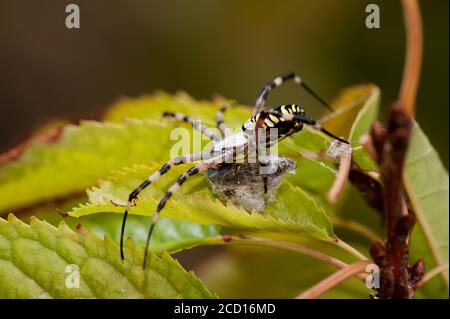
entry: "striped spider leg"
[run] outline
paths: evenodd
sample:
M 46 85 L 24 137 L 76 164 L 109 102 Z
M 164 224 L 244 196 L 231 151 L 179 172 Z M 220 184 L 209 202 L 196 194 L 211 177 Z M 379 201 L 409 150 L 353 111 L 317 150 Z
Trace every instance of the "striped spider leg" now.
M 220 130 L 224 137 L 228 137 L 227 136 L 229 133 L 229 129 L 227 125 L 224 121 L 224 114 L 231 106 L 230 104 L 226 104 L 216 113 L 215 117 L 215 121 L 218 129 Z
M 163 196 L 158 205 L 156 211 L 153 215 L 148 233 L 144 255 L 143 268 L 145 269 L 147 261 L 149 246 L 153 231 L 161 212 L 165 206 L 168 201 L 175 191 L 177 191 L 188 178 L 198 174 L 227 161 L 233 158 L 236 154 L 241 152 L 243 148 L 234 148 L 225 151 L 221 154 L 208 159 L 194 166 L 181 175 L 180 175 L 178 179 L 167 191 Z
M 128 212 L 133 203 L 138 197 L 139 194 L 147 187 L 153 183 L 163 175 L 169 171 L 173 166 L 189 163 L 195 162 L 203 159 L 211 157 L 209 152 L 204 153 L 199 153 L 190 154 L 178 157 L 163 164 L 161 168 L 157 171 L 152 174 L 136 188 L 130 193 L 125 209 L 122 223 L 121 228 L 120 243 L 120 247 L 121 259 L 124 260 L 124 252 L 123 248 L 125 227 L 128 214 Z
M 259 114 L 265 103 L 267 99 L 269 92 L 275 88 L 281 86 L 285 82 L 289 80 L 293 80 L 295 84 L 299 85 L 302 87 L 317 100 L 324 106 L 331 111 L 333 111 L 332 107 L 327 103 L 306 84 L 297 74 L 293 72 L 289 72 L 270 81 L 264 86 L 257 98 L 254 108 L 253 112 L 253 116 Z
M 211 128 L 202 125 L 200 120 L 197 120 L 189 116 L 176 112 L 164 112 L 162 117 L 168 117 L 173 118 L 179 121 L 185 122 L 191 124 L 193 128 L 199 131 L 204 135 L 210 139 L 216 142 L 220 141 L 222 138 L 214 133 Z
M 121 228 L 120 247 L 121 259 L 124 260 L 124 252 L 123 248 L 125 227 L 129 209 L 140 193 L 148 186 L 154 182 L 167 172 L 172 167 L 178 165 L 195 162 L 203 159 L 207 159 L 213 156 L 208 151 L 203 153 L 196 153 L 178 157 L 163 164 L 159 170 L 151 175 L 129 194 L 129 197 L 126 205 Z M 193 128 L 199 131 L 207 137 L 216 142 L 220 141 L 222 138 L 211 132 L 210 128 L 202 125 L 200 121 L 180 113 L 168 112 L 163 112 L 164 117 L 176 118 L 174 119 L 192 124 Z

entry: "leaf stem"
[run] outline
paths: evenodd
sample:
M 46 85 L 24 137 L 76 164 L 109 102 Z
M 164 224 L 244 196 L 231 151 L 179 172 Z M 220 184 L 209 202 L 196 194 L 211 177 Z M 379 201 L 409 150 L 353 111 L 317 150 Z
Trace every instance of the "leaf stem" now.
M 324 279 L 314 286 L 296 297 L 296 299 L 314 299 L 318 297 L 324 293 L 328 291 L 340 283 L 353 276 L 364 271 L 369 262 L 368 260 L 360 260 L 346 267 L 339 270 L 328 277 Z
M 344 151 L 340 157 L 339 168 L 338 173 L 337 171 L 336 177 L 328 193 L 327 197 L 329 202 L 333 204 L 337 203 L 341 196 L 343 192 L 348 181 L 349 173 L 352 160 L 352 152 L 350 147 L 348 151 Z
M 423 47 L 423 42 L 422 23 L 419 5 L 417 0 L 402 0 L 406 33 L 406 52 L 403 77 L 399 97 L 399 101 L 408 115 L 412 117 L 415 112 L 415 102 L 421 70 Z
M 216 237 L 207 240 L 204 244 L 213 245 L 227 245 L 231 244 L 244 245 L 252 245 L 268 247 L 279 248 L 291 251 L 310 256 L 317 259 L 325 262 L 337 268 L 342 269 L 348 267 L 348 264 L 334 257 L 328 255 L 315 249 L 304 246 L 300 244 L 268 239 L 256 237 L 246 236 L 231 236 L 226 235 L 222 236 Z M 366 276 L 365 272 L 360 274 L 355 274 L 360 280 L 365 281 Z
M 349 253 L 361 260 L 367 260 L 369 259 L 360 252 L 350 245 L 344 241 L 336 237 L 335 242 L 335 244 Z

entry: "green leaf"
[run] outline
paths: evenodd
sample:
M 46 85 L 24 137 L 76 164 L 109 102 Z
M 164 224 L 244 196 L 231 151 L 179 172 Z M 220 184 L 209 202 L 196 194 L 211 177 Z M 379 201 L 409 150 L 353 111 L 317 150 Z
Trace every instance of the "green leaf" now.
M 16 160 L 0 167 L 0 211 L 23 208 L 47 200 L 77 193 L 96 183 L 98 179 L 106 178 L 112 170 L 117 170 L 129 165 L 168 159 L 166 150 L 175 143 L 170 140 L 170 132 L 173 127 L 180 126 L 191 128 L 187 123 L 177 123 L 170 119 L 162 120 L 161 116 L 164 111 L 173 111 L 182 112 L 199 118 L 209 125 L 214 125 L 213 116 L 221 105 L 206 101 L 196 101 L 186 94 L 181 93 L 174 96 L 164 93 L 132 99 L 123 99 L 111 107 L 104 115 L 105 124 L 94 121 L 84 121 L 78 126 L 66 125 L 57 141 L 34 143 Z M 233 127 L 238 128 L 251 115 L 251 108 L 239 105 L 235 105 L 226 113 L 225 120 Z M 299 134 L 298 139 L 311 144 L 314 140 L 323 147 L 327 140 L 324 136 L 318 135 L 308 136 Z M 328 124 L 339 123 L 342 113 L 337 112 L 332 118 L 323 122 Z M 158 143 L 151 143 L 157 139 Z
M 378 165 L 374 162 L 365 149 L 359 142 L 361 137 L 365 134 L 369 133 L 372 124 L 377 120 L 379 113 L 380 95 L 380 91 L 378 87 L 372 85 L 365 87 L 370 93 L 355 117 L 349 135 L 349 139 L 352 144 L 353 148 L 352 160 L 360 166 L 362 170 L 373 171 L 378 171 Z
M 379 88 L 372 84 L 364 84 L 362 85 L 357 85 L 344 89 L 333 102 L 332 105 L 335 110 L 334 112 L 323 117 L 320 122 L 328 130 L 339 136 L 349 137 L 352 142 L 357 140 L 359 134 L 368 128 L 376 117 L 378 110 L 380 92 Z
M 69 227 L 74 228 L 80 225 L 87 229 L 95 235 L 102 238 L 106 235 L 118 243 L 120 239 L 120 232 L 122 220 L 122 216 L 112 213 L 103 213 L 75 218 L 68 216 L 63 216 L 58 212 L 64 212 L 87 201 L 87 196 L 79 196 L 62 201 L 50 202 L 39 206 L 20 215 L 22 221 L 27 221 L 29 216 L 33 216 L 56 226 L 63 220 Z M 211 225 L 201 225 L 187 221 L 177 221 L 165 218 L 161 218 L 154 232 L 150 248 L 154 252 L 158 254 L 165 251 L 172 253 L 177 252 L 183 249 L 188 249 L 201 244 L 206 240 L 220 235 L 219 227 Z M 145 245 L 150 219 L 149 217 L 132 215 L 127 218 L 126 236 L 131 237 L 136 244 L 141 245 Z
M 26 225 L 11 214 L 7 221 L 0 218 L 0 298 L 210 298 L 214 297 L 191 272 L 187 272 L 165 252 L 161 257 L 151 254 L 146 271 L 142 269 L 143 250 L 135 247 L 131 240 L 127 242 L 128 259 L 122 262 L 117 245 L 108 238 L 102 240 L 87 232 L 76 233 L 63 223 L 57 228 L 33 218 L 30 225 Z M 79 288 L 67 288 L 66 281 L 71 272 L 66 272 L 67 265 L 75 265 L 79 268 L 80 283 Z
M 209 224 L 244 230 L 280 232 L 286 232 L 332 241 L 334 236 L 330 220 L 324 211 L 306 192 L 288 183 L 284 183 L 278 191 L 277 202 L 267 206 L 263 213 L 249 213 L 230 204 L 224 205 L 212 195 L 203 176 L 194 176 L 180 188 L 179 194 L 175 193 L 163 211 L 162 216 L 178 220 L 189 220 L 201 224 Z M 90 202 L 75 209 L 68 214 L 77 217 L 106 211 L 110 212 L 123 213 L 124 207 L 117 204 L 124 205 L 129 193 L 143 180 L 161 166 L 154 164 L 149 167 L 144 165 L 135 166 L 113 175 L 109 180 L 101 182 L 99 186 L 88 191 Z M 150 215 L 155 211 L 158 203 L 164 192 L 186 168 L 180 167 L 175 167 L 163 178 L 143 191 L 135 206 L 130 209 L 130 214 Z
M 66 126 L 59 142 L 52 144 L 41 143 L 33 145 L 20 159 L 2 167 L 0 171 L 0 210 L 4 210 L 28 206 L 38 202 L 78 192 L 93 184 L 102 176 L 107 176 L 112 169 L 123 167 L 126 163 L 142 162 L 149 158 L 163 157 L 161 150 L 168 145 L 168 141 L 158 138 L 161 142 L 154 146 L 149 147 L 148 141 L 155 140 L 161 134 L 168 136 L 170 129 L 162 123 L 138 122 L 123 124 L 100 123 L 91 121 L 87 121 L 78 126 Z
M 200 101 L 194 99 L 186 93 L 182 92 L 172 95 L 161 91 L 149 96 L 144 96 L 136 98 L 123 98 L 109 108 L 103 117 L 103 121 L 121 123 L 130 119 L 156 119 L 161 118 L 162 113 L 165 111 L 179 112 L 201 120 L 205 124 L 215 128 L 214 116 L 217 111 L 224 105 L 226 101 L 214 103 L 210 101 Z M 226 123 L 235 128 L 240 128 L 243 122 L 251 116 L 252 108 L 243 105 L 233 104 L 233 107 L 226 112 L 225 117 Z M 181 126 L 190 128 L 189 124 L 178 122 L 172 126 Z
M 448 174 L 438 155 L 417 123 L 415 122 L 405 163 L 405 170 L 403 179 L 406 190 L 417 218 L 417 223 L 412 234 L 412 241 L 410 247 L 411 258 L 417 259 L 421 257 L 425 259 L 427 270 L 439 265 L 448 264 L 449 252 L 449 183 Z M 439 279 L 429 283 L 423 288 L 432 296 L 437 297 L 448 293 L 448 269 Z
M 173 220 L 165 218 L 160 218 L 154 232 L 150 246 L 150 250 L 155 253 L 159 254 L 165 251 L 167 252 L 174 253 L 184 249 L 188 249 L 199 245 L 211 238 L 220 236 L 219 227 L 211 225 L 201 225 L 188 221 Z M 112 238 L 115 242 L 119 242 L 120 238 L 120 232 L 122 220 L 122 216 L 110 213 L 104 213 L 75 218 L 71 218 L 71 223 L 78 223 L 82 225 L 98 236 L 106 235 Z M 131 216 L 127 219 L 126 236 L 131 238 L 138 244 L 145 244 L 148 230 L 150 222 L 150 218 L 143 216 Z
M 373 171 L 378 172 L 378 166 L 376 162 L 372 159 L 363 146 L 357 146 L 353 148 L 352 156 L 352 160 L 359 165 L 360 168 L 367 171 Z
M 170 140 L 170 131 L 178 125 L 191 129 L 188 124 L 175 122 L 174 120 L 161 118 L 163 111 L 173 111 L 182 112 L 208 120 L 206 124 L 213 124 L 213 116 L 220 106 L 211 102 L 195 101 L 184 93 L 173 96 L 163 93 L 134 99 L 125 99 L 113 106 L 105 115 L 105 123 L 93 121 L 84 121 L 79 125 L 66 125 L 57 141 L 34 143 L 16 160 L 0 167 L 0 211 L 27 207 L 39 202 L 80 192 L 96 183 L 98 179 L 106 178 L 112 170 L 117 170 L 129 165 L 169 159 L 167 151 L 175 142 Z M 235 106 L 226 115 L 227 121 L 241 125 L 245 118 L 250 115 L 250 110 L 242 106 Z M 144 120 L 133 120 L 132 117 L 139 117 Z
M 380 92 L 378 88 L 373 86 L 370 94 L 359 111 L 354 121 L 353 122 L 349 136 L 349 140 L 354 143 L 358 143 L 362 135 L 368 133 L 373 123 L 377 120 L 379 111 L 380 97 Z

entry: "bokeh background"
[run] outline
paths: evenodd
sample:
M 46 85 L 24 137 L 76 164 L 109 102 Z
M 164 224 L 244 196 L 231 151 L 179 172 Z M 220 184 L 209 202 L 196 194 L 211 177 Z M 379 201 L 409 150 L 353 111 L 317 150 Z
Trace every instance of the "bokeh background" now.
M 200 0 L 190 1 L 176 0 L 164 1 L 132 0 L 116 2 L 104 0 L 71 0 L 81 8 L 81 29 L 69 29 L 65 27 L 65 7 L 70 1 L 52 0 L 0 0 L 0 150 L 5 150 L 19 141 L 46 120 L 57 117 L 75 118 L 88 117 L 123 95 L 136 96 L 161 89 L 171 92 L 184 90 L 196 98 L 206 99 L 217 93 L 244 103 L 252 104 L 262 85 L 273 77 L 290 70 L 296 71 L 326 99 L 330 100 L 344 87 L 363 82 L 373 82 L 381 87 L 384 109 L 396 98 L 402 73 L 404 53 L 404 35 L 403 20 L 399 1 L 345 0 L 292 0 L 278 1 Z M 420 0 L 423 17 L 425 41 L 423 71 L 419 90 L 417 118 L 448 167 L 449 63 L 448 25 L 449 4 L 447 0 Z M 312 99 L 291 84 L 271 96 L 270 104 L 285 103 L 301 103 L 314 116 L 319 116 L 320 108 Z M 381 29 L 367 29 L 365 25 L 365 6 L 370 3 L 377 3 L 381 9 Z

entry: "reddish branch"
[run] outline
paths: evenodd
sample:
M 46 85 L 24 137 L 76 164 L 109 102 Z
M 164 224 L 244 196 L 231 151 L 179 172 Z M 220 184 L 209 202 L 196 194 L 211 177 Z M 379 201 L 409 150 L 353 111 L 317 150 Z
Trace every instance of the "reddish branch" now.
M 402 175 L 404 170 L 404 163 L 412 129 L 416 95 L 419 81 L 422 52 L 422 27 L 419 7 L 416 0 L 402 0 L 405 18 L 406 34 L 407 34 L 405 67 L 398 101 L 393 104 L 388 115 L 386 126 L 379 122 L 373 123 L 369 137 L 364 142 L 368 152 L 379 165 L 381 182 L 377 181 L 360 169 L 357 165 L 353 163 L 350 171 L 349 178 L 352 183 L 362 194 L 369 205 L 382 213 L 386 228 L 386 237 L 383 243 L 379 242 L 374 242 L 371 248 L 371 256 L 380 268 L 381 274 L 380 288 L 378 290 L 378 298 L 410 298 L 414 296 L 414 291 L 423 276 L 425 266 L 422 258 L 411 267 L 408 262 L 409 239 L 415 220 L 414 214 L 409 211 L 403 195 Z
M 376 121 L 372 126 L 370 138 L 367 142 L 369 152 L 378 164 L 380 169 L 381 184 L 374 182 L 368 183 L 370 176 L 362 174 L 356 166 L 350 173 L 350 180 L 361 190 L 369 205 L 383 212 L 386 228 L 386 237 L 384 243 L 374 242 L 371 248 L 372 259 L 380 266 L 381 276 L 380 287 L 377 292 L 379 298 L 412 298 L 417 284 L 423 276 L 424 270 L 424 263 L 422 258 L 411 267 L 408 262 L 409 238 L 416 218 L 408 209 L 403 194 L 402 176 L 404 169 L 404 162 L 412 130 L 415 101 L 420 74 L 420 69 L 422 53 L 422 37 L 420 11 L 416 0 L 403 0 L 407 38 L 405 66 L 403 78 L 398 101 L 394 103 L 389 112 L 386 126 Z
M 380 298 L 410 298 L 414 295 L 413 290 L 414 284 L 410 282 L 411 275 L 409 271 L 408 258 L 408 246 L 410 233 L 414 224 L 414 216 L 408 210 L 403 195 L 402 177 L 404 162 L 412 127 L 412 119 L 408 116 L 400 103 L 395 103 L 391 109 L 389 114 L 386 133 L 382 140 L 372 129 L 372 138 L 375 145 L 379 145 L 377 155 L 381 179 L 383 183 L 383 208 L 386 225 L 386 234 L 385 245 L 377 242 L 372 245 L 371 252 L 372 257 L 379 266 L 381 271 L 381 288 L 377 291 Z

